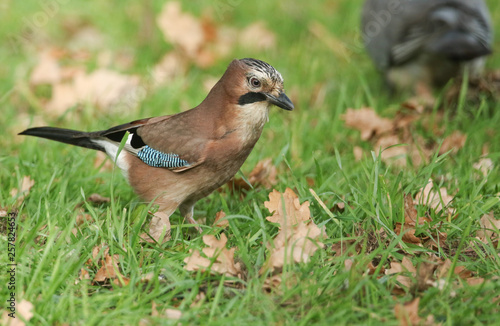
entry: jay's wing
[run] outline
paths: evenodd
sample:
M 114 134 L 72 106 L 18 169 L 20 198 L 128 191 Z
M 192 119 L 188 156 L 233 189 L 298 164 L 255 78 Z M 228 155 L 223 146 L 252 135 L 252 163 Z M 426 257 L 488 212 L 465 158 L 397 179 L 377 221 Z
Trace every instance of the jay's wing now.
M 117 147 L 128 131 L 129 135 L 124 146 L 124 150 L 134 155 L 148 165 L 155 167 L 160 167 L 167 168 L 175 172 L 181 172 L 192 168 L 202 163 L 205 158 L 205 152 L 207 145 L 207 139 L 184 123 L 183 115 L 172 115 L 138 120 L 95 133 L 94 136 L 98 137 L 100 142 L 104 141 L 111 142 Z

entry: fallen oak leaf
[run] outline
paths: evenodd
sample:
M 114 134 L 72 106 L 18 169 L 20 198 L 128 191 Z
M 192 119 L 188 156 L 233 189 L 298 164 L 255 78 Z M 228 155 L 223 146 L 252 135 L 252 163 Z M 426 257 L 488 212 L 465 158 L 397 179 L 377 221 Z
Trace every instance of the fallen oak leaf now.
M 477 162 L 473 164 L 473 168 L 480 171 L 483 176 L 483 177 L 487 177 L 487 176 L 494 166 L 492 159 L 483 157 Z
M 24 176 L 21 182 L 20 189 L 14 188 L 12 189 L 10 193 L 11 197 L 17 197 L 17 202 L 19 203 L 23 201 L 24 199 L 29 193 L 32 187 L 34 186 L 35 182 L 36 181 L 32 180 L 30 176 Z
M 201 249 L 206 256 L 206 257 L 201 256 L 201 253 L 197 250 L 190 250 L 190 255 L 183 260 L 186 264 L 184 268 L 189 271 L 198 271 L 196 270 L 204 271 L 208 269 L 213 272 L 230 276 L 238 277 L 241 273 L 241 268 L 240 263 L 234 263 L 234 253 L 236 248 L 227 249 L 226 246 L 227 242 L 227 238 L 225 234 L 221 233 L 219 241 L 214 235 L 207 235 L 203 236 L 203 242 L 210 247 Z
M 385 118 L 381 118 L 372 108 L 366 107 L 361 108 L 356 110 L 351 108 L 347 109 L 346 113 L 341 117 L 345 122 L 346 126 L 359 130 L 361 133 L 361 140 L 367 140 L 374 135 L 379 135 L 391 131 L 393 128 L 393 122 L 389 119 Z
M 264 50 L 269 49 L 275 46 L 276 42 L 276 35 L 272 32 L 266 27 L 264 22 L 258 21 L 248 26 L 241 31 L 238 38 L 240 45 L 246 47 L 250 47 L 253 49 Z
M 187 72 L 188 68 L 188 61 L 186 57 L 177 52 L 173 51 L 164 55 L 160 62 L 155 65 L 152 71 L 153 86 L 157 86 L 162 84 L 166 84 L 173 81 L 176 78 L 183 75 Z
M 274 189 L 269 195 L 269 200 L 263 204 L 273 215 L 266 218 L 270 222 L 279 223 L 280 229 L 277 235 L 274 239 L 273 244 L 269 246 L 271 253 L 267 261 L 261 269 L 261 274 L 269 269 L 272 271 L 277 268 L 282 268 L 288 262 L 307 262 L 316 250 L 325 247 L 323 243 L 316 240 L 324 236 L 324 231 L 321 229 L 312 221 L 309 208 L 309 202 L 300 203 L 298 196 L 288 187 L 283 194 Z
M 492 210 L 490 213 L 482 216 L 479 222 L 480 223 L 481 229 L 477 231 L 476 235 L 482 243 L 487 243 L 491 240 L 495 240 L 498 236 L 498 234 L 500 227 L 500 220 L 495 220 Z M 496 234 L 496 237 L 493 236 Z
M 310 217 L 309 202 L 307 201 L 301 205 L 297 195 L 290 188 L 286 188 L 285 193 L 281 193 L 274 189 L 269 195 L 269 201 L 264 202 L 264 205 L 273 215 L 265 218 L 271 222 L 280 224 L 280 228 L 292 228 L 302 222 L 309 221 Z
M 87 201 L 92 203 L 99 204 L 111 202 L 109 197 L 105 197 L 99 194 L 95 193 L 93 194 L 91 194 L 87 199 Z
M 438 213 L 452 201 L 454 197 L 450 195 L 448 195 L 446 187 L 442 187 L 438 190 L 435 190 L 433 180 L 429 178 L 429 180 L 425 187 L 420 190 L 415 197 L 414 204 L 425 205 L 435 210 L 436 213 Z M 455 214 L 455 209 L 451 208 L 447 208 L 446 212 L 449 214 Z
M 109 69 L 100 68 L 90 73 L 82 71 L 77 72 L 70 82 L 63 82 L 53 85 L 53 91 L 51 99 L 45 106 L 48 111 L 58 115 L 64 112 L 71 107 L 80 103 L 90 103 L 101 108 L 108 108 L 119 104 L 123 104 L 128 107 L 132 105 L 136 105 L 135 99 L 129 98 L 138 92 L 139 88 L 139 77 L 134 75 L 124 75 Z
M 418 315 L 418 310 L 420 298 L 416 298 L 411 301 L 404 304 L 396 304 L 394 309 L 394 313 L 399 322 L 401 326 L 405 326 L 418 325 L 420 322 L 420 318 Z
M 224 211 L 220 210 L 222 211 L 217 212 L 215 218 L 213 225 L 217 227 L 226 228 L 228 225 L 229 227 L 229 222 L 226 218 L 225 220 L 226 215 Z
M 58 83 L 61 79 L 61 69 L 57 60 L 54 54 L 51 50 L 45 50 L 39 54 L 39 58 L 37 64 L 33 69 L 30 76 L 30 84 L 34 85 L 47 84 L 54 84 Z
M 249 190 L 254 187 L 261 185 L 265 188 L 268 189 L 277 184 L 277 171 L 276 167 L 272 163 L 272 159 L 268 158 L 258 162 L 254 168 L 248 176 L 247 181 L 242 178 L 236 178 L 228 182 L 228 185 L 231 189 L 234 188 L 238 190 L 244 189 L 245 190 Z
M 23 299 L 16 305 L 16 312 L 12 314 L 14 314 L 14 318 L 11 317 L 9 312 L 6 309 L 2 314 L 0 320 L 0 324 L 7 326 L 25 326 L 27 321 L 28 323 L 34 315 L 33 310 L 34 307 L 32 303 L 24 299 Z
M 459 131 L 454 131 L 453 133 L 444 139 L 440 149 L 439 154 L 441 155 L 449 151 L 453 153 L 455 153 L 464 146 L 467 138 L 468 137 Z
M 418 265 L 416 276 L 416 280 L 417 282 L 416 286 L 419 291 L 424 291 L 435 284 L 435 277 L 434 273 L 439 266 L 439 262 L 433 261 L 421 261 Z
M 400 235 L 402 231 L 403 232 L 404 232 L 402 239 L 403 242 L 417 245 L 421 245 L 423 241 L 419 238 L 415 236 L 416 229 L 414 227 L 410 227 L 405 229 L 403 224 L 397 222 L 394 231 L 397 235 Z
M 113 257 L 106 253 L 104 259 L 101 259 L 101 267 L 96 273 L 93 280 L 95 282 L 104 282 L 109 279 L 113 279 L 117 278 L 119 273 L 119 269 L 118 265 L 119 255 L 114 253 Z
M 397 262 L 390 262 L 390 268 L 385 270 L 385 275 L 391 275 L 396 274 L 396 281 L 408 289 L 410 288 L 413 283 L 412 277 L 401 275 L 401 273 L 410 273 L 414 278 L 416 274 L 416 270 L 411 261 L 405 256 L 401 263 Z
M 182 12 L 181 3 L 177 1 L 171 1 L 165 3 L 160 13 L 157 18 L 157 25 L 162 32 L 166 40 L 182 49 L 188 57 L 195 58 L 203 45 L 205 41 L 205 36 L 202 24 L 199 20 L 189 13 Z
M 169 218 L 170 216 L 164 212 L 158 211 L 153 214 L 153 217 L 150 223 L 149 235 L 145 233 L 141 234 L 140 238 L 144 241 L 152 243 L 156 242 L 163 243 L 171 239 L 171 226 Z

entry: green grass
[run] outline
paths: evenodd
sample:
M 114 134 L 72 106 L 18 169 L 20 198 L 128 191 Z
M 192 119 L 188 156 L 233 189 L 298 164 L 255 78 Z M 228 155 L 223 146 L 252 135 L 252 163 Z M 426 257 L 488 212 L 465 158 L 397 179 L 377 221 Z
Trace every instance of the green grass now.
M 163 317 L 151 317 L 151 306 L 154 301 L 160 309 L 173 308 L 182 310 L 181 324 L 224 325 L 311 325 L 398 325 L 393 306 L 421 296 L 419 314 L 424 320 L 429 314 L 444 325 L 496 324 L 500 308 L 493 300 L 500 292 L 500 257 L 494 243 L 482 246 L 474 239 L 482 215 L 492 210 L 500 218 L 500 209 L 494 198 L 500 191 L 500 172 L 497 164 L 485 179 L 471 166 L 480 159 L 484 145 L 488 146 L 488 155 L 496 164 L 500 157 L 500 104 L 486 98 L 481 104 L 466 102 L 459 109 L 448 107 L 439 126 L 446 136 L 458 129 L 468 136 L 465 146 L 456 153 L 433 157 L 428 164 L 401 168 L 381 162 L 371 143 L 360 140 L 359 132 L 346 128 L 341 116 L 347 109 L 371 106 L 382 115 L 392 117 L 405 97 L 389 97 L 369 59 L 357 42 L 360 2 L 344 0 L 332 2 L 237 2 L 233 9 L 218 15 L 217 7 L 198 0 L 182 7 L 199 17 L 203 11 L 211 11 L 216 24 L 241 28 L 261 19 L 277 36 L 277 45 L 267 51 L 237 45 L 230 55 L 206 70 L 191 66 L 186 76 L 149 94 L 137 108 L 116 114 L 89 106 L 79 107 L 62 116 L 55 116 L 44 112 L 42 98 L 51 90 L 29 87 L 29 74 L 36 61 L 36 51 L 32 46 L 0 48 L 1 95 L 13 91 L 1 98 L 0 179 L 0 207 L 19 210 L 16 247 L 16 281 L 17 303 L 24 299 L 34 304 L 33 325 L 136 325 L 145 318 L 152 324 L 178 324 Z M 16 136 L 24 127 L 35 125 L 41 119 L 50 125 L 87 130 L 98 130 L 144 117 L 175 113 L 198 104 L 207 95 L 201 86 L 204 79 L 211 76 L 220 76 L 231 58 L 256 57 L 271 63 L 283 74 L 287 91 L 296 105 L 296 111 L 289 112 L 273 109 L 263 135 L 241 170 L 247 175 L 258 161 L 271 156 L 279 171 L 277 189 L 293 188 L 302 201 L 309 200 L 314 222 L 325 225 L 328 236 L 325 250 L 318 250 L 309 263 L 286 266 L 283 282 L 295 278 L 297 284 L 269 294 L 262 290 L 265 277 L 258 274 L 268 252 L 265 245 L 278 230 L 264 219 L 270 214 L 264 206 L 270 190 L 258 188 L 247 192 L 243 198 L 225 188 L 198 202 L 195 208 L 195 218 L 207 217 L 208 226 L 221 208 L 228 216 L 230 225 L 226 231 L 229 247 L 237 247 L 236 258 L 244 267 L 245 280 L 236 280 L 237 287 L 225 286 L 226 277 L 185 271 L 183 260 L 191 250 L 204 248 L 202 237 L 183 225 L 178 211 L 173 216 L 172 240 L 162 245 L 146 244 L 140 241 L 141 227 L 147 219 L 147 204 L 140 202 L 119 172 L 101 171 L 93 166 L 96 152 L 62 144 Z M 474 246 L 474 256 L 455 250 L 435 252 L 439 257 L 448 258 L 488 281 L 481 286 L 470 286 L 452 273 L 449 280 L 463 286 L 432 287 L 422 292 L 412 289 L 403 295 L 393 296 L 394 278 L 383 275 L 366 275 L 366 265 L 375 258 L 387 269 L 391 259 L 402 259 L 401 244 L 410 253 L 414 265 L 426 260 L 426 249 L 402 243 L 400 237 L 390 235 L 387 242 L 379 239 L 374 250 L 368 250 L 369 236 L 382 227 L 391 233 L 396 223 L 404 220 L 403 193 L 417 194 L 430 177 L 456 195 L 453 204 L 458 214 L 453 220 L 439 215 L 432 216 L 448 234 L 447 245 L 454 249 Z M 89 1 L 77 4 L 65 1 L 52 19 L 38 31 L 41 37 L 62 48 L 72 39 L 65 26 L 76 21 L 96 27 L 106 38 L 105 50 L 128 51 L 134 55 L 134 63 L 123 72 L 147 77 L 148 71 L 172 46 L 166 43 L 156 26 L 148 40 L 141 39 L 142 1 Z M 110 253 L 119 255 L 121 273 L 131 279 L 128 286 L 76 282 L 82 267 L 96 273 L 98 260 L 86 265 L 95 245 L 108 245 Z M 24 29 L 26 20 L 40 11 L 41 6 L 28 2 L 5 1 L 6 10 L 0 11 L 0 36 L 7 42 Z M 75 236 L 72 232 L 78 213 L 76 206 L 93 192 L 113 198 L 110 204 L 85 203 L 83 207 L 95 220 L 83 225 Z M 312 36 L 309 27 L 312 22 L 320 23 L 347 48 L 347 57 L 333 53 L 325 39 Z M 7 237 L 1 233 L 0 312 L 8 295 L 6 285 Z M 347 209 L 334 213 L 341 226 L 336 224 L 311 195 L 308 184 L 312 179 L 315 192 L 330 207 L 344 199 Z M 361 243 L 362 252 L 333 256 L 331 244 L 353 238 Z M 36 183 L 21 205 L 10 194 L 11 189 L 18 188 L 23 176 L 30 176 Z M 427 125 L 418 124 L 413 132 L 431 142 L 441 142 L 443 137 L 435 135 Z M 496 27 L 500 27 L 500 4 L 492 0 L 489 4 Z M 354 161 L 353 146 L 361 146 L 369 156 L 361 161 Z M 500 66 L 500 56 L 495 54 L 488 59 L 488 69 Z M 90 70 L 96 65 L 98 51 L 93 51 L 87 65 Z M 146 273 L 154 273 L 153 282 L 140 282 Z M 162 1 L 150 4 L 155 12 L 160 12 Z M 346 259 L 354 260 L 350 271 L 343 266 Z M 205 293 L 205 299 L 196 304 L 198 293 Z M 206 228 L 205 234 L 217 234 L 219 230 Z M 496 46 L 500 37 L 496 32 Z

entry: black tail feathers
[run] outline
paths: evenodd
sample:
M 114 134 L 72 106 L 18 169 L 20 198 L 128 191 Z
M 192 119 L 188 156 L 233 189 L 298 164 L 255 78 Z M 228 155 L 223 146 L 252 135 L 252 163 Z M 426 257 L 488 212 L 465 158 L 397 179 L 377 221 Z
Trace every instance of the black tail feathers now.
M 60 128 L 50 127 L 36 127 L 34 128 L 30 128 L 18 134 L 21 135 L 26 135 L 44 138 L 56 141 L 78 146 L 92 149 L 97 150 L 104 151 L 104 148 L 95 143 L 91 141 L 91 133 L 84 132 L 73 130 Z

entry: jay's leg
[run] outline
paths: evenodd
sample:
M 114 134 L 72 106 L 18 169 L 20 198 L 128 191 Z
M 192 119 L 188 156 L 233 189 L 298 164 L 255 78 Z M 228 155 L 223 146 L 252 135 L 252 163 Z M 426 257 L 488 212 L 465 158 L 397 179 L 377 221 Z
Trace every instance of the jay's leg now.
M 202 229 L 198 226 L 198 222 L 193 218 L 194 212 L 193 213 L 194 208 L 194 204 L 192 203 L 184 203 L 179 206 L 180 212 L 181 214 L 184 218 L 189 224 L 193 224 L 200 234 L 201 232 L 202 234 Z

